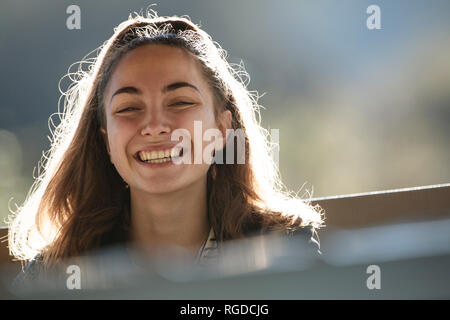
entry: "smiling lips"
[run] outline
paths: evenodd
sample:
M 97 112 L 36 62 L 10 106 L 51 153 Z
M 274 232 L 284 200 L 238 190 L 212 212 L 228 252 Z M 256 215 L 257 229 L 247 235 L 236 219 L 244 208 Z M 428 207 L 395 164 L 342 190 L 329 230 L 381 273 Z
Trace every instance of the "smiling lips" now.
M 176 147 L 178 148 L 171 148 L 158 150 L 144 151 L 140 151 L 137 153 L 137 157 L 140 161 L 148 163 L 158 163 L 167 162 L 174 158 L 179 157 L 182 155 L 182 148 Z

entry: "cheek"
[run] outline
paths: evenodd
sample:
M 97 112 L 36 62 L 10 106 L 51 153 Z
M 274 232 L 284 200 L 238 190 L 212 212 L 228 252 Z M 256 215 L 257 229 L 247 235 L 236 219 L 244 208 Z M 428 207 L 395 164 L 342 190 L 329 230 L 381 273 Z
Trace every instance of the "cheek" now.
M 110 133 L 109 138 L 109 143 L 111 155 L 112 160 L 119 160 L 126 157 L 126 153 L 127 141 L 128 141 L 130 132 L 121 126 L 120 128 L 116 126 L 111 128 L 109 132 Z
M 185 119 L 183 119 L 183 127 L 190 131 L 194 132 L 194 121 L 197 121 L 201 123 L 202 130 L 203 132 L 208 129 L 213 128 L 217 128 L 217 126 L 213 108 L 212 106 L 206 106 L 203 108 L 199 109 L 194 112 L 190 114 L 186 115 Z

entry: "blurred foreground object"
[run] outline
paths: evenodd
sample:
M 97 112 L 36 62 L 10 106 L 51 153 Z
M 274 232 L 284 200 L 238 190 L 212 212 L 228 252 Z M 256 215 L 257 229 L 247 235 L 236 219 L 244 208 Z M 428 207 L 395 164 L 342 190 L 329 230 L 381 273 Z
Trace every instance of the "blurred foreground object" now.
M 304 237 L 282 238 L 274 236 L 260 237 L 227 243 L 221 259 L 218 263 L 207 266 L 197 266 L 185 259 L 161 260 L 152 264 L 137 253 L 132 253 L 134 260 L 127 259 L 128 251 L 118 248 L 102 251 L 88 259 L 69 262 L 80 267 L 81 289 L 68 289 L 67 280 L 72 274 L 62 271 L 58 277 L 35 287 L 17 289 L 10 286 L 9 282 L 13 273 L 9 273 L 5 264 L 0 290 L 2 298 L 53 298 L 172 299 L 413 299 L 450 299 L 450 184 L 358 195 L 354 195 L 313 200 L 326 210 L 326 228 L 319 233 L 322 255 L 318 254 Z M 380 289 L 369 289 L 367 283 L 371 274 L 367 271 L 369 266 L 376 266 L 380 271 Z M 179 253 L 180 248 L 171 248 Z

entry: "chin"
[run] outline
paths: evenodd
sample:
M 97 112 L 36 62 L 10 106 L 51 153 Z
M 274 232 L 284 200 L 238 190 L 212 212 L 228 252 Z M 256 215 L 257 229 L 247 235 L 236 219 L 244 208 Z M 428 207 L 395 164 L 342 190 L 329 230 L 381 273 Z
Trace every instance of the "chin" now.
M 154 183 L 142 186 L 141 190 L 147 193 L 152 194 L 165 194 L 175 192 L 181 189 L 182 187 L 172 183 Z

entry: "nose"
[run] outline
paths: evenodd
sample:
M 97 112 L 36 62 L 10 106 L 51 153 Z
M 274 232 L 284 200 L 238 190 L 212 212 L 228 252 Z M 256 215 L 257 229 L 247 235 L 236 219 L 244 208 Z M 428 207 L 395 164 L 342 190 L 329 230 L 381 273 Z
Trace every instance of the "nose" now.
M 141 130 L 141 134 L 145 136 L 158 136 L 164 134 L 168 134 L 170 131 L 170 127 L 166 119 L 162 110 L 150 110 L 145 117 L 144 120 L 143 126 Z

